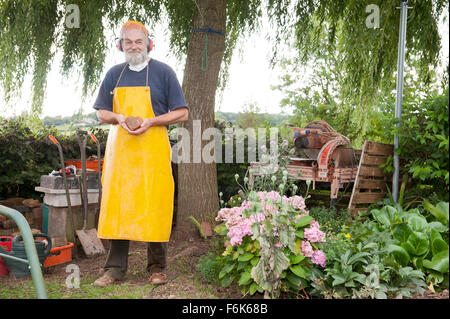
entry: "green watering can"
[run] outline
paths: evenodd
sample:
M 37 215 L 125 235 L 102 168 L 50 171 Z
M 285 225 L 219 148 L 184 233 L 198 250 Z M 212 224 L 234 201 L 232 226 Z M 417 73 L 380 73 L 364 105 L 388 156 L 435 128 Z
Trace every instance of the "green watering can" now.
M 14 259 L 7 258 L 3 258 L 6 265 L 9 270 L 16 278 L 23 277 L 27 277 L 31 276 L 28 264 Z M 36 248 L 37 253 L 41 268 L 42 269 L 45 260 L 49 254 L 52 246 L 51 239 L 48 235 L 44 234 L 33 234 L 34 238 L 38 237 L 42 237 L 47 239 L 47 243 L 40 241 L 34 241 Z M 13 238 L 11 248 L 11 252 L 6 252 L 0 245 L 0 252 L 18 258 L 27 259 L 24 242 L 19 240 L 23 239 L 21 234 Z

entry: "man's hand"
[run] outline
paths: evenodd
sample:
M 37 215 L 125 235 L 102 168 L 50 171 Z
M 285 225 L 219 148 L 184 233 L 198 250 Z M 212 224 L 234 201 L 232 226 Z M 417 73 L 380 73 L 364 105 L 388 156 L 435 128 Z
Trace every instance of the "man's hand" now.
M 139 135 L 146 132 L 149 128 L 153 126 L 153 121 L 152 123 L 153 118 L 147 118 L 145 119 L 144 119 L 140 127 L 137 129 L 133 131 L 128 130 L 129 134 L 135 135 Z
M 125 122 L 126 118 L 123 114 L 115 113 L 111 111 L 100 109 L 102 110 L 98 110 L 97 115 L 98 118 L 101 123 L 113 124 L 117 124 L 119 125 L 129 133 L 131 132 Z
M 117 114 L 117 123 L 124 129 L 129 133 L 132 134 L 133 131 L 130 130 L 126 123 L 126 118 L 125 116 L 121 114 Z

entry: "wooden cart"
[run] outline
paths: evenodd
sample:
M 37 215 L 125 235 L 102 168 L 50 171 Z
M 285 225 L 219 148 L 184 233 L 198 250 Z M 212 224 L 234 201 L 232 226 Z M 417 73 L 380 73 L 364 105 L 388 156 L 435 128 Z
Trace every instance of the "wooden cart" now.
M 331 206 L 334 206 L 338 197 L 338 191 L 348 184 L 352 185 L 353 189 L 350 199 L 349 206 L 352 216 L 356 215 L 358 211 L 367 210 L 368 205 L 376 202 L 385 196 L 386 192 L 386 185 L 390 177 L 386 175 L 380 165 L 385 163 L 388 157 L 392 155 L 393 151 L 393 145 L 380 143 L 366 140 L 362 151 L 349 148 L 337 147 L 331 156 L 331 160 L 326 174 L 318 169 L 317 159 L 290 157 L 286 167 L 288 172 L 288 178 L 296 180 L 308 180 L 312 181 L 312 188 L 316 190 L 316 183 L 326 183 L 330 185 L 330 200 Z M 249 177 L 249 182 L 252 186 L 255 177 L 263 175 L 261 168 L 267 164 L 256 162 L 251 162 L 249 168 L 254 171 Z

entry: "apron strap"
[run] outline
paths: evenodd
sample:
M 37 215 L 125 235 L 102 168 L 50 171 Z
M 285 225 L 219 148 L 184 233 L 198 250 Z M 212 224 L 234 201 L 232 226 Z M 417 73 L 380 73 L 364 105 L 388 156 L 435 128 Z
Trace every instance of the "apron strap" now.
M 122 70 L 120 74 L 118 79 L 114 88 L 110 93 L 112 95 L 114 90 L 118 85 L 121 78 L 128 64 L 125 64 L 125 65 Z M 147 63 L 146 72 L 146 83 L 145 87 L 148 87 L 148 79 L 149 67 L 149 63 Z
M 148 80 L 149 66 L 149 62 L 147 63 L 146 78 L 146 85 L 144 86 L 148 87 Z
M 126 63 L 122 70 L 117 81 L 115 86 L 114 89 L 118 86 L 120 80 L 124 72 L 126 67 L 127 67 L 128 63 L 127 65 Z

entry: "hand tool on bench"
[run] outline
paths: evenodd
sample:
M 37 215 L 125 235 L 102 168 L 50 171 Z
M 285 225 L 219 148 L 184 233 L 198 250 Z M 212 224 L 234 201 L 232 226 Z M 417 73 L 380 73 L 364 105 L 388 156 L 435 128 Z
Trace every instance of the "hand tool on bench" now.
M 102 167 L 101 162 L 101 147 L 99 142 L 95 136 L 93 135 L 95 134 L 90 133 L 90 136 L 93 142 L 95 142 L 97 146 L 97 150 L 98 170 L 98 185 L 99 193 L 98 200 L 97 213 L 99 213 L 100 209 L 102 193 L 102 189 L 101 172 Z
M 75 245 L 76 238 L 75 233 L 75 225 L 73 216 L 71 208 L 71 203 L 69 189 L 66 174 L 65 167 L 65 163 L 62 148 L 60 144 L 57 140 L 53 135 L 49 135 L 49 139 L 53 142 L 53 144 L 57 146 L 59 152 L 61 165 L 63 180 L 65 188 L 66 198 L 68 207 L 68 211 L 71 224 L 73 240 L 74 242 L 74 256 L 77 256 L 77 245 Z
M 83 230 L 75 230 L 78 236 L 82 245 L 84 251 L 87 257 L 93 257 L 107 253 L 101 241 L 97 235 L 97 231 L 95 228 L 87 229 L 88 209 L 87 181 L 86 160 L 86 148 L 87 138 L 88 132 L 81 130 L 77 130 L 76 133 L 78 143 L 80 147 L 81 158 L 82 166 L 82 182 L 83 204 L 84 215 Z M 83 135 L 83 139 L 81 138 Z

